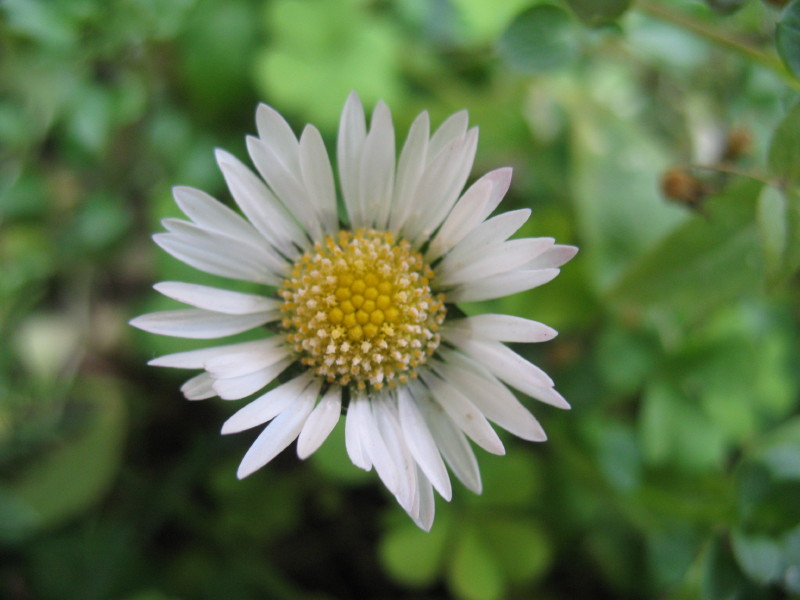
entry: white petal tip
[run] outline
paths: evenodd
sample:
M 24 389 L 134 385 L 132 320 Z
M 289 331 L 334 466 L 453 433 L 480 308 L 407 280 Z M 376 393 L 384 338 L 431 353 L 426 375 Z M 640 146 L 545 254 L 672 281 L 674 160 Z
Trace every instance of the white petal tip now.
M 558 331 L 550 327 L 545 326 L 545 328 L 543 331 L 543 337 L 542 341 L 550 341 L 558 336 Z
M 414 518 L 414 523 L 423 531 L 428 534 L 432 528 L 433 523 L 432 519 L 429 523 L 427 522 L 422 522 L 421 520 L 415 519 Z
M 143 324 L 143 315 L 129 320 L 128 323 L 131 326 L 144 331 L 148 331 L 146 328 L 146 324 L 147 323 Z M 155 360 L 157 359 L 152 359 Z

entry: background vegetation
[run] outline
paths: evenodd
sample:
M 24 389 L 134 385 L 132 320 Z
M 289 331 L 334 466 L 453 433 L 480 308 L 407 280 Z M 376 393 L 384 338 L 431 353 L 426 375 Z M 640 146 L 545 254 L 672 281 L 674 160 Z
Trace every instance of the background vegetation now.
M 800 597 L 800 425 L 798 332 L 800 244 L 800 108 L 794 103 L 800 87 L 800 6 L 749 0 L 570 0 L 547 2 L 524 0 L 5 0 L 0 3 L 0 485 L 0 597 L 18 600 L 135 600 L 307 598 L 606 599 L 771 599 Z M 258 101 L 273 104 L 298 128 L 313 120 L 333 149 L 338 112 L 351 88 L 369 105 L 386 99 L 402 132 L 421 109 L 429 109 L 435 123 L 463 107 L 482 131 L 474 176 L 507 164 L 516 172 L 504 209 L 532 206 L 533 217 L 524 232 L 578 244 L 582 251 L 556 281 L 538 290 L 469 308 L 530 316 L 561 331 L 555 342 L 521 350 L 550 373 L 574 408 L 569 414 L 533 405 L 551 438 L 542 445 L 508 439 L 506 458 L 479 454 L 486 492 L 476 497 L 458 486 L 451 505 L 439 500 L 432 533 L 419 532 L 372 477 L 349 465 L 340 431 L 306 464 L 289 452 L 243 483 L 234 474 L 249 439 L 218 436 L 219 426 L 235 407 L 218 400 L 188 405 L 177 389 L 187 374 L 145 367 L 149 357 L 190 347 L 187 342 L 138 333 L 125 324 L 133 315 L 168 306 L 149 287 L 164 278 L 198 281 L 198 275 L 156 249 L 149 237 L 163 217 L 176 215 L 170 186 L 191 184 L 229 201 L 212 149 L 224 146 L 242 158 Z

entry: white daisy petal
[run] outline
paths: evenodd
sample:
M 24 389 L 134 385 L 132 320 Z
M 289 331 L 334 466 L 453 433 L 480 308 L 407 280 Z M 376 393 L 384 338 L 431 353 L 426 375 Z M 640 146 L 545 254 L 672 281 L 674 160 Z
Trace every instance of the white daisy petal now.
M 291 214 L 295 217 L 312 239 L 320 239 L 322 235 L 322 230 L 319 218 L 307 196 L 307 193 L 298 173 L 293 172 L 270 147 L 258 138 L 247 136 L 246 141 L 249 154 L 258 171 L 275 194 Z
M 441 152 L 443 148 L 453 140 L 464 137 L 468 126 L 468 112 L 464 109 L 449 116 L 439 127 L 431 138 L 429 145 L 429 156 L 433 159 Z
M 505 342 L 534 343 L 548 341 L 556 337 L 557 332 L 548 326 L 536 321 L 510 315 L 494 314 L 483 314 L 465 318 L 448 321 L 442 329 L 443 337 L 457 345 L 464 336 Z
M 508 191 L 512 177 L 512 169 L 509 167 L 503 167 L 490 172 L 483 176 L 479 181 L 487 180 L 493 183 L 492 193 L 488 202 L 476 216 L 479 223 L 487 218 L 497 207 Z
M 331 386 L 309 416 L 298 438 L 297 451 L 299 458 L 305 459 L 315 452 L 327 438 L 339 420 L 341 412 L 341 388 L 337 386 Z
M 157 283 L 153 287 L 162 294 L 177 301 L 199 308 L 227 314 L 250 314 L 271 311 L 279 311 L 282 301 L 272 298 L 267 298 L 262 296 L 237 292 L 196 284 L 169 281 Z
M 359 170 L 359 190 L 360 208 L 362 212 L 363 222 L 354 222 L 355 226 L 385 229 L 388 220 L 394 183 L 395 159 L 395 140 L 391 114 L 385 103 L 379 101 L 373 113 L 370 130 L 364 141 Z
M 426 259 L 431 262 L 436 260 L 448 251 L 475 227 L 479 221 L 474 216 L 484 208 L 489 200 L 493 187 L 492 182 L 482 179 L 475 182 L 460 198 L 432 241 L 426 254 Z
M 237 478 L 242 479 L 265 465 L 269 462 L 296 439 L 313 407 L 318 395 L 321 383 L 318 381 L 308 386 L 301 394 L 270 423 L 258 437 L 245 455 L 237 471 Z
M 265 266 L 272 261 L 253 246 L 222 235 L 198 228 L 193 232 L 183 231 L 155 234 L 152 239 L 163 249 L 177 259 L 199 270 L 218 276 L 269 285 L 279 285 L 281 278 Z
M 213 386 L 218 395 L 224 400 L 236 400 L 244 398 L 262 389 L 268 385 L 282 372 L 292 363 L 292 359 L 286 358 L 253 373 L 231 378 L 216 379 Z
M 507 167 L 492 171 L 480 178 L 464 193 L 443 224 L 430 246 L 426 258 L 430 261 L 434 261 L 448 252 L 468 235 L 494 211 L 508 190 L 511 181 L 512 169 Z
M 176 186 L 173 190 L 173 196 L 176 202 L 183 212 L 198 225 L 210 231 L 216 231 L 258 247 L 263 246 L 264 241 L 254 227 L 232 210 L 204 192 L 190 187 Z
M 502 214 L 486 221 L 472 231 L 448 253 L 437 267 L 437 272 L 444 273 L 458 270 L 481 258 L 487 246 L 504 242 L 526 222 L 530 215 L 530 209 L 523 209 Z
M 284 278 L 290 265 L 264 241 L 259 239 L 257 244 L 252 244 L 246 240 L 234 237 L 228 234 L 208 229 L 203 226 L 176 219 L 163 219 L 162 223 L 172 235 L 185 239 L 190 244 L 213 246 L 218 246 L 222 244 L 238 243 L 238 248 L 225 251 L 229 254 L 236 251 L 243 252 L 249 250 L 251 264 L 264 266 L 272 273 Z
M 338 220 L 333 173 L 328 155 L 320 133 L 315 127 L 308 125 L 301 134 L 299 156 L 301 172 L 305 185 L 308 199 L 312 202 L 325 232 L 329 235 L 335 233 L 338 228 Z
M 553 383 L 546 373 L 499 342 L 495 342 L 470 339 L 459 344 L 459 349 L 471 357 L 477 362 L 483 364 L 497 377 L 516 389 L 531 396 L 560 408 L 570 408 L 560 395 L 542 394 L 542 390 L 553 388 Z
M 553 387 L 539 386 L 531 386 L 528 395 L 538 400 L 556 407 L 569 410 L 571 407 L 561 394 L 556 391 Z
M 476 458 L 464 435 L 452 422 L 440 406 L 434 404 L 415 391 L 414 396 L 418 401 L 418 405 L 445 461 L 458 479 L 469 489 L 476 493 L 480 493 L 482 489 L 481 478 Z
M 362 409 L 362 416 L 363 420 L 362 429 L 359 433 L 362 447 L 386 488 L 394 495 L 399 497 L 402 475 L 393 455 L 389 451 L 379 427 L 376 411 L 384 410 L 382 404 L 374 398 L 366 401 L 366 409 Z
M 365 411 L 369 411 L 369 400 L 363 396 L 356 396 L 351 399 L 348 407 L 345 425 L 345 435 L 346 449 L 352 463 L 356 466 L 364 470 L 369 471 L 372 467 L 372 462 L 366 450 L 362 441 L 362 433 L 365 428 L 369 426 L 368 420 L 364 418 Z
M 234 156 L 222 150 L 216 150 L 216 157 L 218 165 L 237 204 L 264 238 L 284 255 L 290 258 L 297 257 L 297 247 L 305 248 L 309 246 L 307 237 L 271 190 L 242 163 Z
M 422 112 L 412 124 L 398 161 L 393 201 L 391 207 L 388 230 L 397 235 L 406 220 L 415 201 L 416 190 L 426 163 L 427 149 L 429 133 L 429 117 L 427 112 Z
M 556 268 L 561 266 L 573 258 L 578 253 L 578 248 L 573 246 L 563 245 L 554 245 L 525 265 L 526 269 L 533 269 Z
M 410 237 L 420 244 L 430 238 L 433 232 L 437 230 L 454 205 L 465 183 L 471 169 L 477 147 L 478 133 L 477 128 L 472 128 L 463 139 L 456 140 L 446 147 L 427 169 L 419 185 L 419 197 L 423 205 L 423 212 L 418 224 L 409 223 L 409 227 Z
M 217 394 L 212 385 L 214 380 L 208 374 L 204 372 L 188 380 L 181 386 L 180 390 L 188 400 L 201 400 L 210 398 L 216 396 Z
M 397 414 L 397 408 L 391 399 L 384 397 L 384 400 L 372 401 L 372 413 L 379 434 L 385 446 L 393 468 L 397 487 L 395 495 L 400 505 L 408 511 L 413 507 L 414 500 L 417 495 L 416 465 L 403 439 Z
M 299 166 L 296 161 L 299 150 L 299 145 L 297 139 L 288 123 L 274 108 L 262 103 L 258 106 L 256 114 L 256 123 L 258 134 L 262 141 L 270 147 L 276 155 L 280 156 L 285 163 L 295 170 Z
M 423 371 L 421 375 L 424 382 L 428 385 L 432 399 L 440 405 L 455 424 L 473 441 L 488 452 L 498 455 L 505 455 L 505 450 L 503 444 L 482 413 L 461 391 L 435 374 L 431 371 Z
M 366 124 L 363 107 L 357 95 L 353 92 L 348 97 L 341 117 L 337 142 L 337 149 L 338 167 L 343 198 L 351 224 L 363 223 L 364 219 L 360 205 L 360 186 L 359 177 L 362 149 L 366 135 Z
M 239 353 L 231 353 L 209 359 L 204 366 L 207 372 L 216 379 L 228 379 L 250 374 L 270 366 L 287 357 L 290 352 L 284 345 L 270 348 L 264 348 L 257 352 L 252 351 Z
M 472 339 L 463 339 L 458 346 L 459 350 L 470 356 L 486 366 L 495 375 L 504 380 L 504 375 L 529 381 L 532 385 L 553 386 L 553 381 L 544 371 L 526 360 L 509 348 L 499 342 L 487 340 Z
M 416 470 L 417 482 L 417 497 L 416 501 L 417 507 L 416 514 L 411 516 L 417 526 L 428 533 L 431 529 L 435 514 L 435 506 L 433 492 L 433 488 L 430 482 L 420 470 L 418 466 Z
M 450 382 L 472 401 L 475 405 L 487 418 L 516 436 L 529 441 L 546 441 L 546 434 L 538 421 L 516 398 L 505 386 L 496 380 L 492 381 L 478 375 L 473 371 L 464 369 L 451 364 L 440 364 L 434 366 L 443 378 Z
M 398 399 L 399 418 L 404 437 L 410 451 L 419 466 L 442 497 L 449 501 L 452 495 L 451 483 L 439 451 L 427 425 L 410 391 L 406 388 L 400 388 L 397 393 Z
M 484 247 L 480 257 L 469 263 L 458 268 L 440 269 L 441 276 L 434 280 L 434 285 L 441 286 L 449 286 L 472 281 L 508 272 L 521 267 L 553 245 L 553 238 L 525 238 L 494 244 Z
M 286 336 L 276 336 L 258 340 L 212 347 L 166 355 L 149 361 L 148 365 L 153 366 L 188 369 L 203 369 L 208 360 L 221 356 L 234 353 L 253 352 L 257 353 L 268 350 L 284 342 Z
M 241 315 L 229 315 L 201 309 L 181 309 L 151 313 L 132 319 L 129 323 L 133 326 L 148 332 L 168 336 L 195 339 L 211 339 L 229 336 L 249 330 L 264 324 L 275 318 L 270 312 Z
M 491 299 L 510 295 L 535 288 L 548 282 L 555 278 L 559 274 L 559 269 L 539 269 L 535 270 L 519 270 L 503 273 L 472 282 L 466 282 L 448 291 L 447 296 L 449 302 L 470 302 Z
M 228 419 L 222 426 L 221 433 L 226 434 L 237 433 L 263 424 L 273 419 L 295 400 L 312 382 L 311 374 L 306 373 L 280 385 L 247 404 Z

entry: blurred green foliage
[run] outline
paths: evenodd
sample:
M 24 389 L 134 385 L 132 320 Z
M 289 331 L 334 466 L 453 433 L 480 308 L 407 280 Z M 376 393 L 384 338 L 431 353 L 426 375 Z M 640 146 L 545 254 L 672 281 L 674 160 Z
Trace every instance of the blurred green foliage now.
M 800 111 L 797 98 L 799 2 L 730 1 L 334 0 L 4 0 L 0 10 L 0 318 L 0 597 L 14 599 L 370 598 L 747 600 L 800 597 L 800 330 L 797 270 L 800 266 Z M 507 439 L 508 457 L 479 455 L 485 488 L 479 497 L 457 486 L 451 504 L 439 500 L 432 533 L 419 532 L 370 476 L 349 465 L 340 426 L 307 465 L 288 454 L 243 483 L 233 474 L 249 441 L 216 435 L 231 407 L 220 401 L 187 405 L 177 391 L 184 375 L 146 368 L 145 360 L 192 344 L 133 332 L 124 324 L 131 316 L 169 304 L 148 289 L 163 279 L 204 280 L 202 275 L 157 251 L 149 239 L 161 218 L 178 214 L 168 191 L 175 184 L 193 185 L 229 201 L 212 150 L 222 146 L 242 157 L 257 101 L 270 102 L 299 127 L 314 120 L 333 149 L 338 112 L 351 88 L 369 104 L 386 99 L 401 132 L 424 107 L 436 122 L 465 106 L 482 133 L 474 174 L 511 164 L 516 176 L 503 209 L 531 206 L 535 214 L 522 234 L 553 236 L 582 250 L 556 281 L 537 291 L 462 308 L 506 312 L 547 322 L 562 331 L 556 342 L 518 350 L 546 368 L 575 409 L 566 414 L 533 405 L 551 439 L 540 446 Z

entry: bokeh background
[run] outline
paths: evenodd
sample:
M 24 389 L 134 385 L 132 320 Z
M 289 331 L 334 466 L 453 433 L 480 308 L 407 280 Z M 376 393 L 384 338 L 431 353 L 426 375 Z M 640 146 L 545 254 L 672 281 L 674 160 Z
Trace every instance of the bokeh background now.
M 797 268 L 800 264 L 800 111 L 794 103 L 800 84 L 800 6 L 754 0 L 552 0 L 2 0 L 0 18 L 0 597 L 14 600 L 367 599 L 775 599 L 800 597 L 800 368 Z M 582 250 L 555 281 L 539 289 L 464 309 L 506 312 L 546 322 L 561 332 L 552 343 L 516 348 L 551 374 L 574 408 L 566 413 L 526 400 L 551 436 L 543 445 L 505 438 L 508 454 L 500 458 L 478 451 L 485 492 L 476 497 L 458 484 L 451 504 L 439 500 L 432 532 L 418 531 L 374 477 L 349 464 L 340 430 L 306 463 L 289 451 L 242 483 L 234 472 L 253 435 L 219 436 L 219 425 L 238 407 L 218 400 L 188 404 L 177 389 L 190 374 L 145 367 L 152 356 L 192 348 L 192 342 L 148 335 L 126 326 L 131 316 L 173 306 L 149 287 L 159 280 L 203 281 L 202 276 L 158 250 L 150 239 L 164 217 L 178 215 L 169 191 L 176 184 L 197 186 L 230 203 L 212 151 L 220 146 L 243 158 L 258 101 L 270 103 L 298 129 L 314 121 L 333 151 L 338 114 L 351 89 L 370 107 L 387 100 L 402 135 L 419 110 L 429 109 L 434 124 L 463 107 L 482 133 L 473 176 L 509 164 L 516 174 L 502 210 L 531 206 L 534 215 L 521 234 L 553 236 Z

